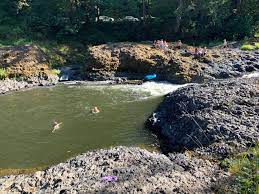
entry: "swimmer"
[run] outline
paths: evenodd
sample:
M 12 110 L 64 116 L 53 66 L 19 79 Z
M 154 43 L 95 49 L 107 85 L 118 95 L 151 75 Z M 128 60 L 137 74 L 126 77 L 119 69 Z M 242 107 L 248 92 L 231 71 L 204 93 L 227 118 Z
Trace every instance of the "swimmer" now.
M 55 121 L 54 120 L 52 133 L 56 132 L 54 131 L 60 129 L 60 125 L 63 123 L 59 123 Z
M 91 109 L 91 112 L 94 114 L 100 113 L 100 109 L 99 111 L 98 107 L 95 107 Z

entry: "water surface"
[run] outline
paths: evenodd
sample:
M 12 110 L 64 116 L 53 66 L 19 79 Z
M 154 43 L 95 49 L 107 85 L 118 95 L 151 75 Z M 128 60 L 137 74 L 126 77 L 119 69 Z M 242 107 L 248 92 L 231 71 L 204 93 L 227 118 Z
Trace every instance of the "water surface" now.
M 104 148 L 117 145 L 137 145 L 154 146 L 156 143 L 156 139 L 151 132 L 144 128 L 144 123 L 147 118 L 162 100 L 162 95 L 170 91 L 174 90 L 179 86 L 174 86 L 170 84 L 159 84 L 150 82 L 140 86 L 132 86 L 128 85 L 120 86 L 65 86 L 63 85 L 51 88 L 41 88 L 25 91 L 16 92 L 8 95 L 0 96 L 0 168 L 27 168 L 54 164 L 64 160 L 76 154 L 95 149 Z M 53 121 L 62 122 L 61 128 L 52 134 L 52 125 Z M 90 111 L 93 106 L 97 106 L 102 111 L 98 114 L 91 114 Z

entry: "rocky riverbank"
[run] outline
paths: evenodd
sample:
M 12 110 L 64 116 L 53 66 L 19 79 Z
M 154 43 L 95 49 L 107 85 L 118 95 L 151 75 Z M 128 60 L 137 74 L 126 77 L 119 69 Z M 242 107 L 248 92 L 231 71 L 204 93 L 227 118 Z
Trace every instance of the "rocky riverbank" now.
M 28 79 L 25 81 L 17 81 L 12 79 L 0 80 L 0 94 L 5 94 L 12 91 L 17 91 L 21 90 L 35 87 L 40 86 L 52 86 L 57 84 L 59 79 L 58 76 L 53 75 L 53 76 L 47 78 L 49 79 L 46 80 L 37 78 L 33 78 L 29 80 Z
M 49 168 L 46 170 L 37 172 L 32 175 L 28 175 L 8 176 L 0 178 L 0 191 L 8 193 L 213 193 L 217 187 L 217 180 L 221 180 L 226 179 L 229 175 L 221 170 L 218 165 L 207 160 L 192 158 L 190 154 L 182 154 L 178 153 L 167 156 L 157 153 L 152 153 L 139 148 L 123 147 L 110 148 L 112 149 L 95 151 L 80 155 L 65 162 Z M 114 175 L 119 179 L 114 182 L 108 182 L 102 181 L 102 177 Z
M 25 46 L 4 47 L 0 49 L 0 68 L 5 69 L 6 76 L 11 79 L 0 80 L 0 94 L 4 94 L 10 91 L 15 91 L 27 88 L 38 86 L 47 86 L 54 85 L 58 83 L 59 78 L 53 71 L 49 66 L 48 55 L 44 53 L 41 49 L 33 45 L 23 45 Z
M 90 47 L 89 50 L 89 56 L 86 65 L 86 77 L 91 80 L 98 80 L 117 79 L 123 77 L 126 79 L 143 79 L 144 75 L 150 73 L 156 73 L 158 76 L 158 80 L 168 81 L 174 83 L 179 83 L 200 82 L 217 79 L 223 79 L 227 78 L 240 77 L 245 74 L 259 70 L 259 51 L 242 51 L 237 48 L 214 48 L 208 49 L 205 56 L 198 57 L 192 54 L 196 48 L 186 45 L 182 45 L 179 49 L 174 43 L 170 44 L 168 51 L 153 47 L 152 43 L 112 43 Z
M 89 47 L 89 59 L 86 63 L 86 78 L 92 80 L 113 80 L 124 83 L 129 79 L 142 79 L 145 74 L 156 72 L 159 80 L 165 80 L 175 83 L 202 82 L 204 84 L 194 84 L 167 95 L 161 104 L 148 120 L 147 124 L 159 137 L 162 149 L 167 155 L 159 153 L 152 153 L 139 148 L 119 147 L 85 153 L 42 171 L 29 175 L 11 175 L 0 178 L 0 193 L 129 193 L 215 193 L 218 187 L 222 187 L 224 181 L 228 180 L 231 176 L 219 167 L 219 160 L 237 152 L 245 150 L 259 142 L 259 87 L 259 78 L 248 79 L 236 78 L 252 72 L 258 72 L 259 58 L 259 51 L 246 52 L 231 48 L 227 49 L 210 49 L 205 57 L 196 58 L 186 51 L 194 49 L 186 45 L 182 48 L 176 48 L 172 44 L 167 54 L 160 49 L 152 48 L 152 44 L 119 43 Z M 39 86 L 55 85 L 58 81 L 58 76 L 53 74 L 46 61 L 47 57 L 41 58 L 43 54 L 36 48 L 31 46 L 17 48 L 16 54 L 5 49 L 0 50 L 0 67 L 6 68 L 15 79 L 17 74 L 22 81 L 8 80 L 0 81 L 0 95 L 10 91 Z M 110 183 L 101 181 L 104 176 L 116 176 L 118 180 Z M 66 68 L 66 75 L 70 74 Z
M 259 142 L 259 78 L 252 79 L 233 79 L 222 81 L 216 81 L 200 85 L 192 85 L 181 89 L 166 96 L 165 99 L 149 119 L 148 124 L 161 138 L 165 143 L 161 143 L 167 151 L 177 151 L 186 149 L 193 150 L 207 154 L 215 154 L 221 158 L 225 157 L 232 153 L 243 151 Z

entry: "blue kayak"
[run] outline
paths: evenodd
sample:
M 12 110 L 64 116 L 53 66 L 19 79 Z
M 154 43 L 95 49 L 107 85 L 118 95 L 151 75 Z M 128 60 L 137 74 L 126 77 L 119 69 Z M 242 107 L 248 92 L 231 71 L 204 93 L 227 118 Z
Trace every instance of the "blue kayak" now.
M 156 78 L 158 76 L 155 74 L 150 74 L 145 76 L 145 80 L 152 80 Z

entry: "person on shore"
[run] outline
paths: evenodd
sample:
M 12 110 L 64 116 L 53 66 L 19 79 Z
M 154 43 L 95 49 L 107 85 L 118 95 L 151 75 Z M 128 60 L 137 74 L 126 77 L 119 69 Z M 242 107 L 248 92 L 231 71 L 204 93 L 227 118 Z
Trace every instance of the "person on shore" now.
M 100 109 L 99 111 L 98 107 L 95 106 L 95 107 L 91 109 L 91 112 L 94 114 L 100 113 Z
M 223 48 L 227 48 L 228 44 L 227 40 L 225 39 L 224 38 L 223 47 Z
M 181 49 L 182 45 L 181 39 L 180 41 L 179 39 L 176 43 L 176 47 L 177 49 Z
M 203 55 L 206 56 L 208 52 L 208 51 L 207 47 L 204 47 Z
M 63 122 L 59 123 L 55 121 L 53 123 L 53 127 L 52 132 L 53 134 L 56 130 L 60 129 L 60 126 L 62 123 Z
M 163 49 L 166 53 L 169 49 L 169 46 L 167 42 L 165 40 L 163 43 Z

